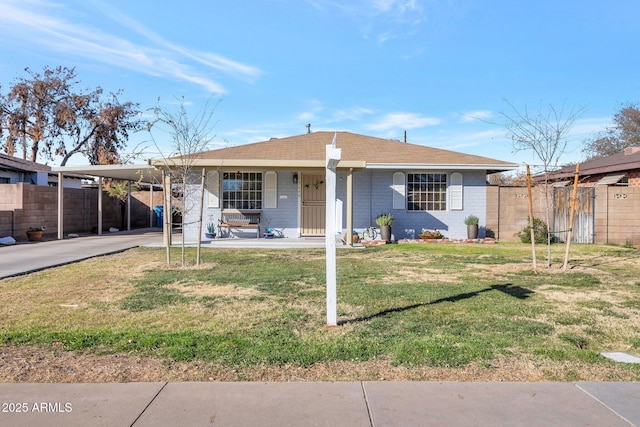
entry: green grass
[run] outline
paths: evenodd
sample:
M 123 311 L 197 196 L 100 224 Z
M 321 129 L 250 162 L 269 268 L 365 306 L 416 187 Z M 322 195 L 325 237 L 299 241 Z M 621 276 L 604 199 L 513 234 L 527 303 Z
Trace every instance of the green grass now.
M 203 265 L 198 268 L 165 267 L 162 249 L 138 249 L 77 265 L 66 266 L 0 282 L 0 344 L 62 345 L 67 350 L 147 355 L 178 361 L 209 361 L 231 366 L 296 364 L 303 367 L 330 361 L 387 361 L 393 366 L 461 367 L 473 364 L 489 366 L 494 359 L 514 357 L 543 363 L 556 362 L 609 366 L 599 352 L 631 347 L 638 349 L 640 289 L 636 278 L 640 275 L 637 251 L 620 247 L 576 245 L 572 248 L 572 271 L 546 270 L 542 253 L 537 273 L 532 271 L 528 244 L 469 245 L 418 244 L 338 251 L 338 328 L 325 326 L 324 250 L 237 250 L 203 249 Z M 561 259 L 565 247 L 554 246 L 554 257 Z M 640 369 L 630 367 L 631 377 L 640 380 Z

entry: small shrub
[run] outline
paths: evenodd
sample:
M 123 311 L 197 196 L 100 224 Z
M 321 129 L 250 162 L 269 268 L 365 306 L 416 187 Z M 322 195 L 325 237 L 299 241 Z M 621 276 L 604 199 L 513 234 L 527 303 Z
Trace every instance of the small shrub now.
M 542 220 L 538 218 L 534 218 L 533 222 L 534 238 L 536 244 L 543 244 L 547 242 L 548 234 L 548 228 L 546 223 Z M 522 243 L 531 243 L 531 227 L 532 226 L 528 225 L 521 230 L 517 235 L 520 239 Z
M 470 215 L 465 218 L 464 223 L 467 225 L 478 225 L 479 223 L 479 218 L 476 216 L 474 215 Z
M 387 225 L 391 226 L 394 220 L 394 218 L 392 214 L 388 213 L 380 213 L 376 218 L 376 223 L 378 226 L 382 226 Z

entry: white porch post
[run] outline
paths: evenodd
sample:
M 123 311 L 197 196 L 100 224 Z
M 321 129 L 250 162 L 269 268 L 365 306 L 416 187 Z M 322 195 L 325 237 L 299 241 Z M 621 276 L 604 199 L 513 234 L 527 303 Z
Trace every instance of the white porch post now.
M 334 135 L 332 144 L 326 146 L 326 202 L 325 223 L 326 237 L 325 235 L 326 251 L 326 277 L 327 325 L 332 326 L 337 326 L 337 294 L 336 283 L 337 279 L 336 266 L 336 170 L 337 164 L 341 157 L 341 150 L 336 148 L 336 135 Z
M 59 171 L 58 176 L 58 212 L 57 223 L 58 221 L 57 228 L 57 239 L 62 241 L 64 234 L 64 228 L 63 230 L 64 222 L 64 180 L 63 173 Z
M 127 181 L 127 230 L 130 231 L 131 229 L 131 181 Z
M 353 246 L 353 168 L 350 168 L 347 176 L 346 203 L 347 201 L 346 210 L 346 231 L 347 243 L 349 246 Z
M 102 187 L 103 181 L 102 177 L 98 177 L 98 200 L 97 204 L 98 222 L 98 235 L 102 235 L 102 222 L 103 218 L 102 195 Z
M 163 213 L 164 218 L 163 225 L 163 237 L 164 245 L 167 247 L 171 246 L 172 242 L 172 238 L 171 209 L 172 209 L 171 202 L 171 177 L 169 172 L 165 171 L 163 177 L 164 204 Z

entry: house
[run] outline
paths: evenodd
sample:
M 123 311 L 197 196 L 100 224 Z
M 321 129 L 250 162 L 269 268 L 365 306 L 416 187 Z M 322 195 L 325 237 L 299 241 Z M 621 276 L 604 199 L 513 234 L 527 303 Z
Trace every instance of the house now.
M 358 232 L 375 225 L 375 217 L 382 212 L 391 212 L 395 219 L 392 228 L 394 239 L 416 238 L 423 228 L 440 230 L 447 238 L 466 238 L 465 217 L 471 214 L 479 217 L 481 225 L 486 223 L 487 201 L 487 174 L 517 169 L 518 165 L 485 157 L 345 132 L 311 132 L 301 135 L 203 152 L 188 160 L 171 158 L 176 167 L 189 160 L 197 176 L 203 168 L 206 176 L 203 222 L 218 224 L 225 211 L 241 210 L 259 212 L 262 231 L 271 227 L 278 236 L 291 238 L 325 236 L 325 176 L 326 148 L 336 136 L 336 143 L 342 154 L 337 167 L 337 228 L 344 231 L 352 227 Z M 194 191 L 187 197 L 184 233 L 187 239 L 197 239 L 199 211 L 196 201 L 199 191 Z M 243 235 L 256 230 L 230 229 L 230 235 Z M 162 166 L 161 161 L 151 161 L 157 166 Z M 197 178 L 192 187 L 199 187 Z M 481 227 L 480 238 L 485 233 Z
M 46 165 L 22 159 L 12 156 L 6 154 L 0 153 L 0 184 L 14 184 L 22 182 L 35 185 L 44 186 L 57 186 L 58 180 L 58 175 L 52 172 L 51 167 Z M 82 182 L 82 177 L 65 175 L 64 179 L 66 188 L 81 188 Z
M 579 185 L 584 186 L 612 185 L 634 187 L 640 187 L 640 147 L 628 147 L 622 152 L 609 156 L 593 159 L 580 164 L 579 177 Z M 575 166 L 568 166 L 548 174 L 548 180 L 558 187 L 572 184 L 575 174 Z M 544 175 L 539 175 L 534 178 L 538 183 L 544 181 Z

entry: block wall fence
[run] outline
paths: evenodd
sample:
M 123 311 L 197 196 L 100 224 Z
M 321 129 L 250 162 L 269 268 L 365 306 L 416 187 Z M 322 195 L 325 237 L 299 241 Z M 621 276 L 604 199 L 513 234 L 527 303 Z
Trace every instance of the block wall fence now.
M 45 238 L 57 238 L 57 230 L 58 188 L 41 186 L 24 183 L 16 184 L 0 184 L 0 237 L 11 236 L 18 241 L 26 241 L 26 230 L 30 227 L 45 227 Z M 64 193 L 64 233 L 97 233 L 98 190 L 65 188 Z M 162 204 L 162 191 L 154 192 L 152 204 L 150 208 L 150 193 L 146 191 L 132 192 L 131 215 L 131 228 L 149 227 L 151 221 L 155 226 L 155 215 L 152 210 L 155 205 Z M 102 223 L 104 232 L 113 227 L 126 230 L 126 211 L 118 199 L 111 197 L 104 191 L 102 201 L 103 219 Z
M 640 187 L 606 186 L 597 186 L 595 190 L 594 209 L 594 231 L 593 242 L 601 244 L 612 244 L 640 246 Z M 528 192 L 526 187 L 510 187 L 488 186 L 487 191 L 487 234 L 502 241 L 520 241 L 516 234 L 528 224 L 529 207 Z M 534 187 L 532 191 L 533 207 L 534 216 L 546 220 L 546 205 L 543 187 Z M 553 197 L 549 196 L 550 202 Z

